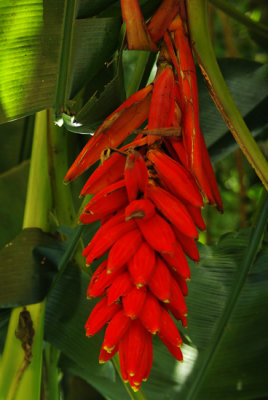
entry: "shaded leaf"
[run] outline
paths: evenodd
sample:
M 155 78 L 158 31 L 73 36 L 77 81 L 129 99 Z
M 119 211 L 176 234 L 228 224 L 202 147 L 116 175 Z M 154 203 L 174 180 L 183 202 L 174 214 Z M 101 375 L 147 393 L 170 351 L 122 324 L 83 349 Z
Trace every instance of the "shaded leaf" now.
M 268 78 L 268 66 L 256 62 L 243 59 L 238 59 L 224 58 L 218 60 L 222 72 L 232 96 L 242 115 L 248 123 L 249 127 L 253 131 L 261 126 L 268 123 L 268 115 L 262 111 L 268 106 L 268 94 L 267 90 Z M 216 150 L 223 156 L 235 146 L 230 146 L 230 143 L 235 144 L 235 142 L 225 123 L 209 95 L 208 91 L 202 83 L 203 79 L 199 70 L 198 72 L 199 92 L 200 116 L 200 121 L 207 145 L 213 155 Z M 229 144 L 225 144 L 226 139 Z
M 79 18 L 87 18 L 96 15 L 112 4 L 116 2 L 118 2 L 118 0 L 80 0 L 79 2 L 77 14 L 78 19 Z
M 107 377 L 113 381 L 114 372 L 109 365 L 99 365 L 98 360 L 100 347 L 102 339 L 101 334 L 89 339 L 85 335 L 84 324 L 88 318 L 89 314 L 97 301 L 88 301 L 85 295 L 90 278 L 75 265 L 70 263 L 62 277 L 56 284 L 54 289 L 50 294 L 47 301 L 45 335 L 46 340 L 62 351 L 62 353 L 79 365 L 80 368 L 85 370 L 93 376 L 91 378 L 93 381 L 95 376 Z
M 89 18 L 87 19 L 78 19 L 75 21 L 74 28 L 71 58 L 72 56 L 70 79 L 70 91 L 69 98 L 72 98 L 85 84 L 91 80 L 111 57 L 117 47 L 119 34 L 121 27 L 120 18 Z
M 1 222 L 0 229 L 0 247 L 2 247 L 14 238 L 21 230 L 23 219 L 27 186 L 28 175 L 29 171 L 29 162 L 25 161 L 19 165 L 0 175 L 0 218 Z
M 111 362 L 106 363 L 106 370 L 103 371 L 103 375 L 97 376 L 87 369 L 83 368 L 72 360 L 63 355 L 62 354 L 59 363 L 60 367 L 77 376 L 79 376 L 94 387 L 106 398 L 113 400 L 128 400 L 129 396 L 124 387 L 120 378 L 116 372 Z
M 1 143 L 0 154 L 0 173 L 7 171 L 11 168 L 16 166 L 20 163 L 25 159 L 30 158 L 30 155 L 28 151 L 26 151 L 26 157 L 22 157 L 22 150 L 24 147 L 24 141 L 27 131 L 27 126 L 31 117 L 26 117 L 28 118 L 12 121 L 7 124 L 0 125 L 0 139 Z
M 55 266 L 43 256 L 33 251 L 38 245 L 48 245 L 54 243 L 54 239 L 48 234 L 37 228 L 26 228 L 16 238 L 6 245 L 0 252 L 0 279 L 1 283 L 0 302 L 0 307 L 13 307 L 23 305 L 37 303 L 44 299 L 51 282 L 55 270 Z

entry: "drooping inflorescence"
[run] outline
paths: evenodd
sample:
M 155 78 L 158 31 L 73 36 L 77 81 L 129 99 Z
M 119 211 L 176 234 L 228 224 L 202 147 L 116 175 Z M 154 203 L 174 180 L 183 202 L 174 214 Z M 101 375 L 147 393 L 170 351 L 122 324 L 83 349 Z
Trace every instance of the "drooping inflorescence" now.
M 182 1 L 164 0 L 146 27 L 137 1 L 121 1 L 122 11 L 127 27 L 127 36 L 129 47 L 156 50 L 159 40 L 161 48 L 158 64 L 158 70 L 154 82 L 130 97 L 106 119 L 86 145 L 66 175 L 66 181 L 73 180 L 101 158 L 102 163 L 89 178 L 81 193 L 94 195 L 83 211 L 80 221 L 86 225 L 100 219 L 101 227 L 83 252 L 88 265 L 105 255 L 107 257 L 94 272 L 87 293 L 88 298 L 101 297 L 86 323 L 86 336 L 93 336 L 108 323 L 100 353 L 100 362 L 107 362 L 119 351 L 120 366 L 123 379 L 129 382 L 134 390 L 138 390 L 142 381 L 148 379 L 153 359 L 152 337 L 157 334 L 167 348 L 176 359 L 182 360 L 181 346 L 182 339 L 172 316 L 186 326 L 187 309 L 185 299 L 190 271 L 186 255 L 197 263 L 199 258 L 196 242 L 198 230 L 204 230 L 205 226 L 201 213 L 204 201 L 215 206 L 221 211 L 222 205 L 213 171 L 199 123 L 198 99 L 195 69 L 187 32 L 185 7 Z M 133 141 L 118 150 L 118 146 L 133 132 L 137 135 Z M 129 12 L 133 5 L 137 18 L 130 21 Z M 145 123 L 145 128 L 138 129 Z

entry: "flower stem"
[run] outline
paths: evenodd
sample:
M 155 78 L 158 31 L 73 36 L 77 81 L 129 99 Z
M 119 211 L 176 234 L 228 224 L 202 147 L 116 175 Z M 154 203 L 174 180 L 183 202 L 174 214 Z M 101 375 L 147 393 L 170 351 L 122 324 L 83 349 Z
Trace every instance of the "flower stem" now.
M 197 60 L 208 86 L 209 91 L 216 105 L 238 144 L 268 191 L 268 164 L 262 153 L 247 127 L 236 105 L 233 100 L 231 95 L 218 66 L 208 31 L 207 14 L 207 1 L 201 0 L 187 0 L 188 20 L 193 49 Z
M 242 264 L 237 273 L 237 275 L 234 279 L 234 283 L 232 287 L 223 312 L 216 330 L 215 334 L 206 354 L 203 363 L 200 367 L 197 375 L 192 383 L 189 391 L 185 400 L 194 400 L 197 396 L 200 388 L 210 369 L 228 324 L 236 305 L 250 270 L 256 257 L 266 227 L 268 216 L 268 194 L 263 188 L 263 192 L 252 228 L 246 253 Z
M 268 27 L 261 23 L 255 21 L 250 18 L 239 11 L 234 7 L 230 4 L 225 1 L 221 0 L 209 0 L 213 5 L 221 10 L 234 19 L 242 24 L 248 28 L 253 32 L 259 35 L 260 35 L 267 40 L 268 40 Z

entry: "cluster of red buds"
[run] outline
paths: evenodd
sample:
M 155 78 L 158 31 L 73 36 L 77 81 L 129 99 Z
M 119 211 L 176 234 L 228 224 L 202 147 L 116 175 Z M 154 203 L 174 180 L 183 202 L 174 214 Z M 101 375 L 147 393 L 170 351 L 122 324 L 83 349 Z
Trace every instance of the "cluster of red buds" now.
M 86 145 L 68 172 L 66 180 L 71 181 L 100 159 L 102 163 L 89 178 L 80 194 L 94 194 L 79 219 L 84 224 L 89 224 L 97 220 L 101 220 L 101 227 L 83 252 L 88 265 L 107 254 L 107 259 L 101 263 L 94 273 L 87 292 L 88 298 L 101 297 L 86 323 L 86 336 L 93 336 L 107 324 L 99 360 L 105 362 L 110 360 L 118 351 L 122 376 L 136 391 L 149 376 L 153 359 L 152 338 L 156 333 L 176 360 L 182 361 L 181 345 L 183 340 L 171 315 L 186 327 L 187 309 L 185 299 L 190 272 L 186 255 L 196 262 L 200 261 L 197 246 L 198 230 L 205 230 L 205 225 L 201 213 L 204 201 L 222 210 L 222 205 L 213 171 L 199 123 L 197 84 L 194 64 L 187 30 L 185 9 L 182 1 L 164 0 L 146 27 L 136 1 L 125 1 L 121 0 L 123 16 L 127 23 L 127 38 L 130 49 L 140 47 L 134 42 L 140 29 L 150 49 L 157 50 L 157 43 L 161 40 L 157 74 L 153 83 L 131 96 L 105 120 Z M 118 147 L 132 132 L 137 135 L 132 142 L 118 149 Z M 134 28 L 129 22 L 129 12 L 136 14 Z M 143 129 L 139 129 L 142 124 L 147 124 Z

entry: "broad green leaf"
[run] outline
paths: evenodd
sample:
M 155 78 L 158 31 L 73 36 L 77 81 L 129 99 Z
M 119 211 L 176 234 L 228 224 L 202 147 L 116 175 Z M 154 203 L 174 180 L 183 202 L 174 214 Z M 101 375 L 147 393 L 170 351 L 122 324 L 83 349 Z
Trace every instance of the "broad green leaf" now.
M 57 283 L 54 289 L 49 295 L 47 302 L 45 338 L 52 344 L 81 367 L 89 371 L 95 376 L 107 376 L 113 380 L 114 372 L 109 365 L 98 365 L 98 359 L 99 351 L 101 344 L 101 334 L 90 339 L 85 336 L 84 325 L 96 301 L 88 301 L 86 298 L 86 291 L 90 279 L 88 275 L 80 271 L 78 267 L 73 264 L 69 264 L 65 272 Z
M 102 394 L 105 398 L 113 400 L 129 400 L 129 396 L 124 387 L 120 378 L 114 369 L 112 362 L 105 363 L 107 368 L 104 374 L 99 376 L 94 373 L 89 372 L 89 370 L 84 368 L 77 364 L 71 359 L 63 355 L 62 354 L 59 363 L 60 368 L 82 378 L 91 385 Z
M 8 325 L 9 320 L 11 311 L 10 309 L 1 309 L 0 312 L 0 329 L 1 333 L 0 338 L 0 355 L 2 352 L 4 347 L 6 336 Z
M 125 100 L 125 92 L 124 87 L 121 54 L 119 54 L 111 64 L 107 67 L 102 68 L 98 74 L 86 85 L 74 99 L 70 101 L 70 109 L 71 117 L 66 114 L 63 114 L 63 119 L 66 127 L 69 131 L 83 133 L 90 133 L 97 129 L 97 128 L 107 116 Z M 74 111 L 78 108 L 78 112 Z
M 157 0 L 153 1 L 149 0 L 139 0 L 139 4 L 141 9 L 141 11 L 145 19 L 146 20 L 150 18 L 156 10 L 159 5 L 161 1 L 162 0 Z M 113 2 L 111 6 L 105 9 L 101 12 L 100 12 L 99 16 L 120 16 L 121 18 L 121 10 L 120 1 L 118 0 L 114 2 Z
M 45 233 L 40 229 L 36 228 L 29 228 L 23 230 L 17 237 L 6 245 L 0 252 L 0 279 L 1 283 L 0 302 L 0 307 L 12 307 L 40 302 L 45 296 L 50 285 L 55 269 L 55 263 L 54 265 L 37 251 L 33 252 L 37 245 L 48 245 L 54 243 L 54 239 L 49 235 Z
M 53 105 L 57 78 L 63 13 L 64 9 L 64 2 L 57 0 L 43 2 L 43 0 L 28 0 L 24 2 L 17 0 L 7 0 L 0 3 L 0 23 L 1 27 L 0 40 L 2 44 L 0 58 L 0 72 L 1 76 L 0 89 L 0 123 L 16 118 L 30 114 Z
M 118 1 L 116 0 L 80 0 L 78 5 L 77 16 L 79 18 L 86 18 L 91 17 L 98 14 L 106 8 Z
M 7 124 L 0 125 L 0 139 L 1 143 L 0 152 L 0 173 L 4 172 L 16 166 L 26 159 L 30 158 L 31 145 L 32 137 L 32 131 L 34 116 L 30 116 L 23 119 L 12 121 Z
M 70 92 L 68 97 L 71 98 L 87 83 L 91 80 L 111 57 L 117 48 L 119 35 L 121 26 L 120 18 L 88 18 L 86 19 L 75 19 L 74 26 L 72 48 L 71 59 L 72 57 L 70 77 Z
M 241 114 L 246 120 L 250 129 L 253 131 L 268 123 L 267 113 L 263 112 L 268 105 L 268 93 L 267 89 L 268 81 L 268 66 L 248 60 L 240 59 L 223 58 L 219 60 L 219 65 L 234 100 L 238 107 Z M 219 152 L 223 146 L 221 155 L 225 155 L 230 146 L 225 143 L 226 139 L 230 143 L 236 143 L 210 97 L 206 87 L 202 82 L 203 80 L 200 71 L 198 71 L 199 93 L 200 115 L 200 121 L 207 145 L 213 155 L 217 147 Z
M 21 230 L 23 219 L 27 186 L 28 175 L 29 171 L 29 162 L 26 161 L 4 173 L 0 174 L 0 217 L 1 221 L 0 230 L 0 248 L 12 240 Z

